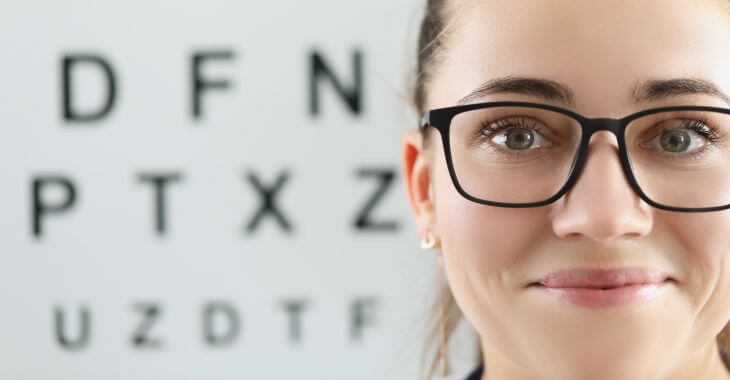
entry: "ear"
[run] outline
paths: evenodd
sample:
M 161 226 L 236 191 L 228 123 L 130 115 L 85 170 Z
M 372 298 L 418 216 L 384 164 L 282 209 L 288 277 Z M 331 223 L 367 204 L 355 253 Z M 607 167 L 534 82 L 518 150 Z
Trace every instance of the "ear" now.
M 402 144 L 402 172 L 406 187 L 407 195 L 411 209 L 417 225 L 419 236 L 424 236 L 427 230 L 434 230 L 435 226 L 435 207 L 432 188 L 433 186 L 431 175 L 432 161 L 432 151 L 424 149 L 422 134 L 417 130 L 411 130 L 404 136 Z

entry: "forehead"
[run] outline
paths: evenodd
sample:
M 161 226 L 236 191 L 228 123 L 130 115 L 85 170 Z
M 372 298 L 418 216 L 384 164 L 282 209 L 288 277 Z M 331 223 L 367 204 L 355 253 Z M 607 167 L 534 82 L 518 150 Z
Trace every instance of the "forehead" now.
M 451 3 L 451 32 L 444 41 L 445 53 L 434 73 L 429 104 L 436 107 L 452 105 L 486 80 L 508 76 L 530 76 L 549 79 L 567 84 L 575 95 L 576 106 L 589 115 L 595 112 L 607 116 L 627 112 L 633 105 L 632 91 L 638 81 L 684 77 L 703 78 L 715 83 L 727 93 L 730 82 L 730 19 L 725 0 L 521 0 L 457 1 Z

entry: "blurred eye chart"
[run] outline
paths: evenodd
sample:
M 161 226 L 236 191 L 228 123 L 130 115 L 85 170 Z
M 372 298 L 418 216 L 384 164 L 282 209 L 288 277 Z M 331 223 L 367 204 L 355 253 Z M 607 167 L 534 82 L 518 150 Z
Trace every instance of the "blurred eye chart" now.
M 416 379 L 423 333 L 420 325 L 437 290 L 434 253 L 421 251 L 405 193 L 400 165 L 401 137 L 418 122 L 408 102 L 409 78 L 422 8 L 420 1 L 138 1 L 6 1 L 0 16 L 2 68 L 0 72 L 0 171 L 1 175 L 0 250 L 0 379 Z

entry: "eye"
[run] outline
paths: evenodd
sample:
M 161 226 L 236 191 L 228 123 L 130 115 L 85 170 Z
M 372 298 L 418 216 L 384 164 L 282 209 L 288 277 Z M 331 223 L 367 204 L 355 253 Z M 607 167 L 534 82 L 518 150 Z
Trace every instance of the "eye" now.
M 511 118 L 509 119 L 504 119 L 491 123 L 487 123 L 481 130 L 481 135 L 487 138 L 491 138 L 490 141 L 495 145 L 506 148 L 505 150 L 525 150 L 531 148 L 543 147 L 550 146 L 550 142 L 538 131 L 542 129 L 538 125 L 523 118 Z
M 698 120 L 670 120 L 667 128 L 662 129 L 660 133 L 646 144 L 646 146 L 653 149 L 672 156 L 683 156 L 694 157 L 704 151 L 706 148 L 717 140 L 717 133 L 703 122 Z
M 504 133 L 498 134 L 491 139 L 492 142 L 506 147 L 512 150 L 522 150 L 534 147 L 542 147 L 547 145 L 547 140 L 539 133 L 535 130 L 522 128 L 510 128 Z
M 647 144 L 648 147 L 655 148 L 660 148 L 665 151 L 673 153 L 680 153 L 695 149 L 704 145 L 703 139 L 696 133 L 688 130 L 676 129 L 672 129 L 670 130 L 665 130 Z

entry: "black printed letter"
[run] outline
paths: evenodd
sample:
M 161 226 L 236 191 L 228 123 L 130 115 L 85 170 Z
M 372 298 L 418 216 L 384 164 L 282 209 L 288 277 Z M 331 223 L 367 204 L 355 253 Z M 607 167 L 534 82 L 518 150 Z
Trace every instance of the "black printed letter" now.
M 301 320 L 300 316 L 302 311 L 307 305 L 306 300 L 283 300 L 282 303 L 286 312 L 289 314 L 289 340 L 293 342 L 297 342 L 301 341 Z
M 82 306 L 80 314 L 80 326 L 78 336 L 74 341 L 66 337 L 64 326 L 64 316 L 63 312 L 59 306 L 56 306 L 55 311 L 55 329 L 57 342 L 65 349 L 70 350 L 80 350 L 84 348 L 88 345 L 90 338 L 90 312 L 86 306 Z
M 41 218 L 46 214 L 57 213 L 68 210 L 75 203 L 76 193 L 74 185 L 68 178 L 57 176 L 49 176 L 47 177 L 37 177 L 32 182 L 32 224 L 33 234 L 35 238 L 40 238 L 42 231 Z M 41 192 L 48 185 L 53 185 L 61 187 L 65 193 L 65 199 L 57 204 L 48 204 L 43 201 Z
M 252 172 L 247 173 L 247 179 L 255 188 L 261 199 L 261 205 L 258 211 L 248 224 L 247 229 L 248 233 L 252 233 L 257 227 L 264 216 L 270 214 L 276 219 L 279 224 L 285 231 L 291 233 L 292 227 L 283 214 L 277 207 L 274 197 L 281 189 L 286 182 L 289 176 L 288 170 L 280 174 L 275 183 L 271 186 L 263 186 L 256 175 Z
M 63 56 L 62 62 L 62 97 L 63 117 L 66 121 L 75 122 L 86 122 L 98 120 L 107 115 L 113 107 L 117 92 L 114 72 L 109 62 L 97 55 L 85 54 Z M 78 112 L 75 108 L 73 103 L 74 95 L 72 84 L 72 69 L 79 63 L 96 65 L 106 77 L 106 101 L 102 103 L 100 108 L 95 111 Z
M 351 321 L 350 338 L 354 341 L 358 341 L 362 339 L 362 332 L 365 326 L 374 324 L 372 309 L 376 303 L 377 299 L 374 297 L 360 297 L 362 298 L 357 298 L 352 302 L 350 307 Z
M 199 119 L 202 113 L 201 99 L 202 91 L 212 89 L 229 89 L 230 83 L 225 80 L 216 80 L 206 81 L 202 76 L 201 71 L 201 67 L 204 61 L 210 59 L 224 59 L 229 60 L 233 58 L 233 51 L 224 50 L 222 51 L 215 51 L 200 53 L 196 53 L 193 55 L 191 68 L 192 72 L 192 113 L 194 118 Z
M 150 338 L 146 335 L 161 312 L 158 304 L 150 303 L 139 303 L 133 306 L 144 316 L 144 318 L 133 334 L 131 339 L 133 346 L 144 348 L 159 348 L 161 344 L 159 339 Z
M 354 225 L 357 230 L 368 231 L 383 231 L 394 232 L 400 227 L 396 221 L 384 221 L 376 222 L 370 219 L 370 214 L 384 195 L 393 181 L 396 174 L 394 170 L 390 169 L 369 169 L 363 168 L 358 171 L 358 176 L 363 177 L 378 177 L 380 185 L 357 215 L 355 220 Z
M 140 174 L 138 178 L 140 182 L 148 182 L 154 185 L 155 192 L 156 220 L 155 218 L 156 229 L 159 236 L 166 232 L 166 226 L 165 219 L 166 215 L 165 208 L 166 203 L 165 200 L 165 187 L 169 182 L 181 180 L 181 175 L 178 173 L 170 173 L 166 174 Z
M 234 307 L 227 303 L 221 302 L 213 302 L 206 305 L 203 312 L 203 326 L 204 340 L 211 346 L 222 346 L 229 345 L 234 342 L 240 330 L 239 317 Z M 228 329 L 224 334 L 216 335 L 214 331 L 214 314 L 221 314 L 221 316 L 228 320 Z
M 339 96 L 345 101 L 352 113 L 359 114 L 362 112 L 362 96 L 363 92 L 362 63 L 362 55 L 361 51 L 355 50 L 352 57 L 353 61 L 352 66 L 353 83 L 347 90 L 329 67 L 322 56 L 316 51 L 312 52 L 310 56 L 311 66 L 309 82 L 310 86 L 310 112 L 312 116 L 318 116 L 320 111 L 320 95 L 318 83 L 321 78 L 325 77 L 331 82 Z

